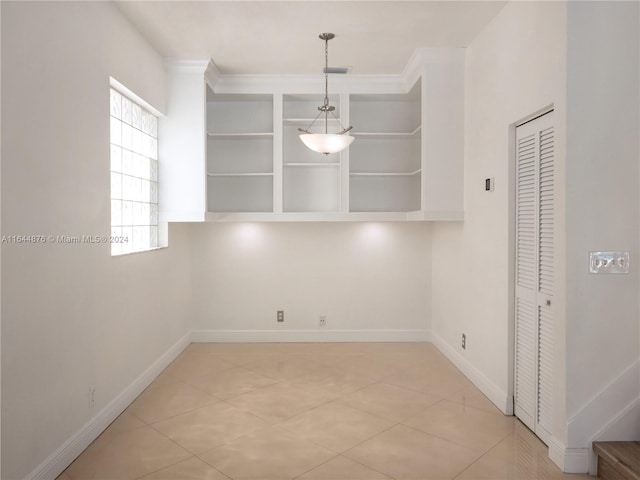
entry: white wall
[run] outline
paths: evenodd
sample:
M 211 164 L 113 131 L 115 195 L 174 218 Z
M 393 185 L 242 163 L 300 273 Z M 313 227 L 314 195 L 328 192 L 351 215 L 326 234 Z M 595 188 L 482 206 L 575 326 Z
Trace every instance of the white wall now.
M 169 249 L 112 258 L 109 245 L 4 244 L 2 251 L 2 479 L 24 478 L 165 352 L 188 331 L 191 280 L 188 227 L 171 227 Z M 2 2 L 2 234 L 89 235 L 110 234 L 109 140 L 109 78 L 110 74 L 160 110 L 164 108 L 163 64 L 161 59 L 109 2 Z M 89 409 L 89 385 L 96 387 L 96 405 Z
M 318 315 L 328 315 L 325 330 L 396 330 L 413 331 L 430 329 L 430 226 L 424 223 L 276 223 L 236 224 L 219 223 L 192 225 L 194 286 L 195 330 L 206 331 L 266 330 L 280 332 L 318 330 Z M 285 310 L 285 323 L 276 324 L 276 310 Z M 310 338 L 323 339 L 317 332 L 310 332 Z
M 2 310 L 0 307 L 0 411 L 1 413 L 2 396 L 2 391 L 1 387 L 2 381 L 2 374 L 1 376 L 2 368 L 1 360 L 2 356 L 1 350 L 2 338 Z M 0 227 L 1 225 L 2 212 L 1 203 L 2 192 L 1 187 L 1 173 L 2 169 L 1 166 L 2 162 L 1 161 L 2 156 L 0 153 Z M 1 274 L 0 276 L 0 306 L 2 304 Z M 2 252 L 2 242 L 0 242 L 0 264 L 1 266 Z M 2 478 L 2 470 L 1 453 L 0 456 L 0 478 Z M 0 64 L 0 92 L 2 91 L 1 84 L 2 73 L 1 72 L 1 61 Z M 0 34 L 0 53 L 2 48 L 2 39 Z M 1 435 L 0 433 L 0 452 L 2 451 Z M 0 415 L 0 432 L 2 429 L 1 414 Z M 1 123 L 1 113 L 0 116 L 0 132 L 2 132 Z M 1 24 L 1 14 L 2 10 L 0 7 L 0 26 Z M 0 133 L 0 150 L 1 148 L 1 135 Z
M 511 187 L 513 167 L 510 157 L 510 124 L 549 105 L 554 104 L 557 136 L 555 245 L 556 261 L 556 288 L 552 307 L 556 326 L 553 441 L 549 452 L 553 459 L 568 471 L 585 471 L 591 438 L 610 423 L 616 432 L 631 431 L 622 424 L 638 421 L 638 372 L 640 368 L 638 338 L 638 269 L 625 276 L 589 276 L 587 259 L 589 250 L 630 250 L 632 259 L 638 257 L 640 206 L 638 164 L 639 99 L 638 2 L 517 2 L 508 4 L 467 50 L 465 103 L 465 224 L 435 224 L 433 230 L 433 336 L 507 394 L 512 384 L 512 289 L 508 280 L 513 268 L 512 195 Z M 495 177 L 495 191 L 487 194 L 482 189 L 484 177 Z M 467 351 L 459 349 L 460 333 L 467 333 Z M 465 298 L 466 302 L 454 302 L 457 297 Z
M 437 214 L 458 214 L 463 212 L 463 190 L 464 128 L 464 92 L 465 48 L 426 48 L 421 50 L 425 63 L 422 70 L 422 170 L 422 209 Z
M 596 433 L 629 403 L 640 400 L 638 322 L 639 265 L 638 260 L 640 201 L 639 195 L 640 69 L 639 2 L 568 2 L 567 123 L 567 410 L 569 421 L 568 446 L 574 448 L 587 447 L 592 435 Z M 595 250 L 628 250 L 632 260 L 629 275 L 589 275 L 587 266 L 588 252 Z M 634 436 L 640 440 L 640 430 Z
M 559 167 L 562 171 L 565 91 L 565 45 L 566 5 L 560 2 L 510 2 L 467 48 L 465 78 L 465 110 L 464 223 L 434 223 L 432 240 L 433 330 L 436 340 L 474 370 L 489 386 L 502 392 L 501 408 L 508 411 L 512 374 L 511 358 L 513 326 L 512 289 L 509 283 L 509 272 L 513 268 L 512 211 L 512 176 L 514 168 L 510 150 L 511 124 L 551 104 L 555 105 L 559 142 L 557 151 Z M 484 180 L 487 176 L 495 178 L 495 191 L 484 192 Z M 558 364 L 556 381 L 560 387 L 563 383 L 563 366 Z M 467 349 L 462 351 L 459 343 L 463 332 L 467 338 Z M 563 404 L 563 388 L 559 389 L 559 406 Z M 561 310 L 555 315 L 561 323 Z M 555 430 L 563 429 L 561 421 Z

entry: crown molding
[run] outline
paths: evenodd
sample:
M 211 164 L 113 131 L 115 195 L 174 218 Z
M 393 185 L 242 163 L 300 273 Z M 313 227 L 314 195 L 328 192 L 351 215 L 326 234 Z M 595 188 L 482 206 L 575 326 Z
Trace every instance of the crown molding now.
M 222 76 L 222 74 L 217 66 L 213 60 L 209 60 L 208 65 L 205 72 L 205 80 L 210 87 L 214 89 L 216 85 L 219 81 Z
M 319 75 L 221 75 L 213 86 L 214 93 L 261 93 L 304 94 L 321 92 L 324 88 L 324 78 Z M 355 92 L 362 93 L 406 93 L 406 83 L 400 75 L 348 75 L 343 77 L 333 76 L 330 80 L 330 93 L 342 94 Z
M 455 64 L 464 63 L 465 48 L 419 48 L 414 51 L 403 71 L 399 74 L 369 75 L 332 75 L 330 80 L 332 92 L 338 94 L 346 94 L 354 92 L 367 94 L 386 93 L 407 93 L 431 65 Z M 321 75 L 274 75 L 222 74 L 212 60 L 207 71 L 207 80 L 215 93 L 261 93 L 270 94 L 274 93 L 301 94 L 323 91 L 325 78 Z
M 188 59 L 166 58 L 164 62 L 166 70 L 202 74 L 208 84 L 215 93 L 239 94 L 243 93 L 288 94 L 304 94 L 322 91 L 324 87 L 324 78 L 321 74 L 316 75 L 232 74 L 223 74 L 212 59 Z M 361 93 L 365 94 L 392 93 L 407 93 L 431 65 L 457 64 L 464 63 L 465 48 L 417 48 L 413 53 L 401 74 L 365 75 L 331 75 L 331 91 L 336 94 Z
M 207 70 L 210 64 L 213 63 L 211 59 L 190 59 L 168 58 L 164 58 L 164 64 L 165 70 L 204 74 Z

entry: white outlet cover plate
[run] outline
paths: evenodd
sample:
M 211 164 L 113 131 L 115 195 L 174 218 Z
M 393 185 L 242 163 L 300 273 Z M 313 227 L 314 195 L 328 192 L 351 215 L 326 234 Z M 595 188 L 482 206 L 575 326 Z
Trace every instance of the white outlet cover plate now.
M 594 252 L 589 252 L 590 256 L 589 261 L 589 271 L 593 274 L 629 274 L 629 251 L 596 251 Z

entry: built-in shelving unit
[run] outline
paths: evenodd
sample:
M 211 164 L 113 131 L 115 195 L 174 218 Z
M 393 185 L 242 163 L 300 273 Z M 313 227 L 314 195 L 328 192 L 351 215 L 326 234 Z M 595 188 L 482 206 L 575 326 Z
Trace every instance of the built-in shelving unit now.
M 207 122 L 207 204 L 209 212 L 273 212 L 274 159 L 273 95 L 254 95 L 214 94 L 208 87 L 206 112 Z
M 350 148 L 350 168 L 349 203 L 351 212 L 408 212 L 417 211 L 421 209 L 422 135 L 422 117 L 421 84 L 419 80 L 407 94 L 350 94 L 350 119 L 354 127 L 353 135 L 356 139 Z
M 464 49 L 438 49 L 419 49 L 400 75 L 348 75 L 332 77 L 330 101 L 343 126 L 353 125 L 354 142 L 343 152 L 326 156 L 309 150 L 300 140 L 298 128 L 309 129 L 322 103 L 324 80 L 320 75 L 226 75 L 221 73 L 212 61 L 166 60 L 167 115 L 159 119 L 159 202 L 161 220 L 167 222 L 242 221 L 459 221 L 463 219 L 464 111 Z M 334 132 L 341 130 L 339 122 L 329 119 L 328 130 Z M 324 125 L 321 117 L 312 130 L 319 133 Z
M 320 95 L 297 95 L 283 95 L 283 212 L 305 212 L 314 213 L 341 212 L 341 157 L 338 153 L 328 156 L 309 150 L 300 140 L 298 128 L 308 129 L 318 112 L 317 108 L 322 99 Z M 336 108 L 335 115 L 340 119 L 340 97 L 334 96 L 329 99 Z M 331 132 L 339 130 L 338 122 L 330 119 L 327 126 Z M 314 125 L 313 133 L 320 132 L 324 124 L 320 118 Z

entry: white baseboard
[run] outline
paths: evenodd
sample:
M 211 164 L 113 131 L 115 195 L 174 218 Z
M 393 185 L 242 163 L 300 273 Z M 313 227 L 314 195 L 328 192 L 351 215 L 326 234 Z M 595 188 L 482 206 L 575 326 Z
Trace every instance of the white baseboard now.
M 191 333 L 188 333 L 179 340 L 117 396 L 81 428 L 48 457 L 34 470 L 25 478 L 28 480 L 53 480 L 108 427 L 135 399 L 190 343 Z
M 595 441 L 640 441 L 640 395 L 631 402 L 603 428 L 597 433 L 593 437 L 589 443 L 590 445 Z M 597 474 L 597 456 L 591 447 L 588 452 L 589 454 L 589 473 L 593 475 Z
M 591 447 L 593 441 L 600 440 L 638 440 L 639 431 L 634 428 L 640 424 L 640 360 L 636 360 L 622 371 L 585 404 L 567 423 L 567 439 L 568 451 L 580 450 L 585 452 L 584 465 L 580 464 L 581 471 L 569 470 L 564 470 L 570 473 L 583 473 L 588 471 L 594 474 L 596 466 L 595 455 Z
M 636 361 L 626 368 L 581 408 L 568 422 L 568 447 L 555 440 L 549 442 L 549 457 L 564 473 L 590 473 L 595 476 L 597 467 L 596 456 L 592 448 L 593 441 L 600 440 L 640 440 L 640 399 L 638 395 L 640 388 L 640 362 Z
M 258 342 L 389 342 L 431 342 L 431 332 L 427 330 L 323 330 L 196 330 L 192 332 L 191 342 L 245 342 L 249 343 Z
M 572 446 L 586 447 L 588 442 L 609 425 L 614 418 L 632 402 L 637 399 L 640 388 L 640 360 L 636 360 L 622 371 L 604 387 L 592 398 L 586 402 L 580 410 L 568 420 L 567 445 Z
M 610 440 L 614 441 L 640 440 L 640 397 L 638 397 L 613 418 L 609 423 L 588 442 L 588 447 L 580 448 L 568 448 L 560 442 L 552 438 L 549 444 L 549 458 L 565 473 L 583 474 L 588 473 L 595 476 L 597 472 L 597 457 L 591 446 L 593 441 L 599 440 L 604 441 Z
M 590 449 L 586 448 L 570 448 L 564 450 L 564 465 L 561 469 L 564 473 L 583 474 L 588 473 L 589 469 L 589 453 Z
M 556 440 L 557 439 L 552 438 L 548 446 L 548 456 L 552 461 L 560 470 L 564 471 L 565 455 L 565 446 Z
M 552 438 L 548 446 L 548 457 L 565 473 L 585 474 L 589 471 L 589 448 L 568 448 L 556 439 Z
M 485 375 L 436 333 L 431 332 L 432 343 L 487 397 L 506 415 L 513 415 L 513 397 L 498 386 Z

